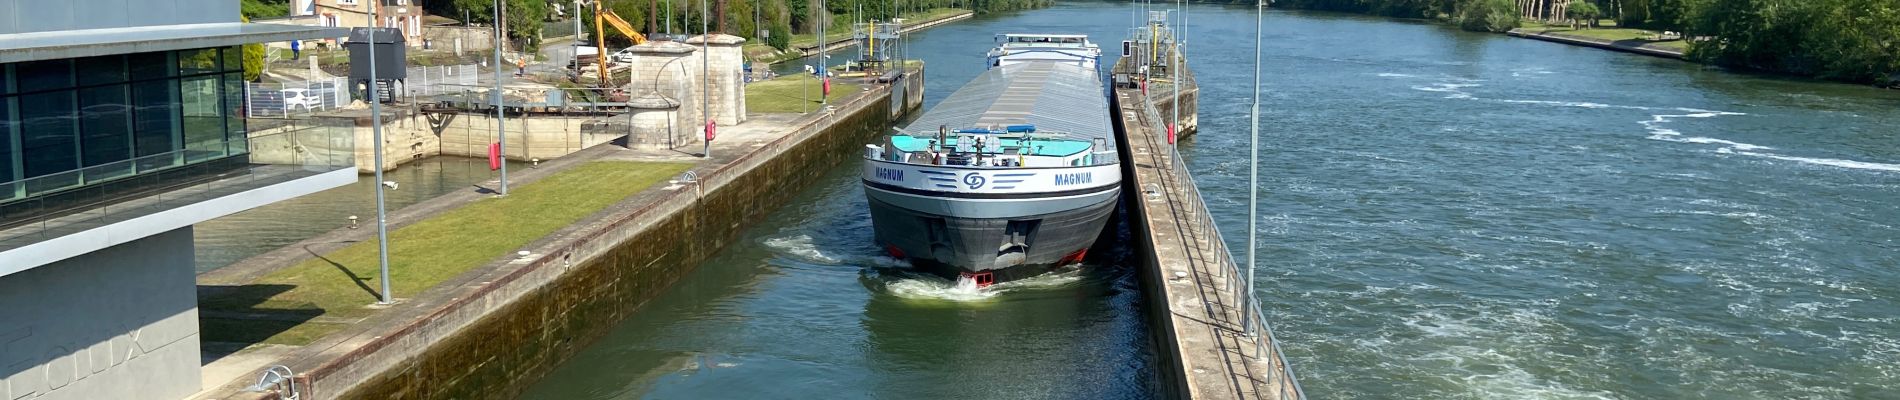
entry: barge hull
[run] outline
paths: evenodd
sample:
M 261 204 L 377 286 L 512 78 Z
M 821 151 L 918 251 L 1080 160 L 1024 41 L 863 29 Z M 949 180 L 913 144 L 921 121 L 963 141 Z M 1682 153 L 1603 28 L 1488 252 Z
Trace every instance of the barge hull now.
M 1000 218 L 969 218 L 919 212 L 898 206 L 886 200 L 892 194 L 866 188 L 877 245 L 894 257 L 907 260 L 920 270 L 953 279 L 966 274 L 990 273 L 995 283 L 1036 275 L 1057 267 L 1080 262 L 1105 228 L 1113 213 L 1119 197 L 1119 189 L 1106 190 L 1099 200 L 1081 207 L 1048 213 Z

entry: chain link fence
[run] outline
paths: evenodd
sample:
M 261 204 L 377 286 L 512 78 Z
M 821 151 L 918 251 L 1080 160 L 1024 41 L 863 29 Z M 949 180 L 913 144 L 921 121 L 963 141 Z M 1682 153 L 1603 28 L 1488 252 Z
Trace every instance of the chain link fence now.
M 403 83 L 405 98 L 413 101 L 420 97 L 430 97 L 444 94 L 460 92 L 462 87 L 471 86 L 478 84 L 479 71 L 476 65 L 469 64 L 465 65 L 412 67 L 406 70 L 407 76 Z
M 328 78 L 301 82 L 261 83 L 251 82 L 245 83 L 245 110 L 248 118 L 287 118 L 294 115 L 302 115 L 345 107 L 353 100 L 345 78 Z

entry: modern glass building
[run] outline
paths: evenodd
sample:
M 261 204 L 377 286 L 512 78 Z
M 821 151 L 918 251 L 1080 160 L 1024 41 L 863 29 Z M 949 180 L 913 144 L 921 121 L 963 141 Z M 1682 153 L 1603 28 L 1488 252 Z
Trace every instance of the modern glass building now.
M 240 23 L 237 0 L 0 0 L 0 322 L 0 399 L 186 398 L 201 390 L 200 352 L 191 227 L 201 221 L 354 182 L 353 134 L 347 129 L 257 129 L 245 120 L 242 44 L 343 36 L 342 29 Z
M 76 188 L 125 182 L 118 189 L 137 189 L 129 177 L 175 171 L 181 175 L 203 175 L 247 164 L 246 126 L 243 113 L 242 50 L 236 46 L 20 62 L 0 66 L 0 135 L 0 186 L 0 203 L 70 192 Z M 93 191 L 67 200 L 74 205 L 103 199 L 110 191 Z M 207 164 L 186 174 L 181 166 Z

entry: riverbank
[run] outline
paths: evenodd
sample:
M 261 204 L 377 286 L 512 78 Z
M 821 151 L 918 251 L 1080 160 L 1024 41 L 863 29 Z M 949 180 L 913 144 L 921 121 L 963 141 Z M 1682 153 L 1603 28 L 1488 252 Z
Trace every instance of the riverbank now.
M 840 29 L 842 32 L 828 32 L 826 40 L 821 49 L 815 34 L 796 34 L 791 42 L 791 49 L 780 51 L 762 43 L 744 45 L 745 56 L 756 64 L 770 65 L 806 57 L 822 52 L 834 51 L 854 44 L 853 32 L 849 29 Z M 900 30 L 901 35 L 973 17 L 974 11 L 962 9 L 939 9 L 926 12 L 913 16 L 919 20 Z
M 1678 46 L 1669 46 L 1661 43 L 1673 43 L 1680 44 L 1681 40 L 1671 41 L 1654 41 L 1639 39 L 1630 39 L 1614 40 L 1575 34 L 1519 28 L 1505 33 L 1509 36 L 1618 51 L 1636 54 L 1689 61 L 1686 57 L 1686 48 Z

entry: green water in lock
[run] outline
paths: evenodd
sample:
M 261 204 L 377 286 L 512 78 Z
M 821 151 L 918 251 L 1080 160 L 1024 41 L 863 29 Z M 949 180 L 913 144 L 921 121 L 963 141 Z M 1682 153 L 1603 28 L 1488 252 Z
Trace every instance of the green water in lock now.
M 1729 72 L 1683 62 L 1458 30 L 1428 23 L 1332 14 L 1270 11 L 1266 24 L 1263 94 L 1259 296 L 1308 394 L 1316 398 L 1892 399 L 1900 385 L 1900 256 L 1900 142 L 1900 91 Z M 1125 266 L 1104 265 L 994 292 L 966 292 L 904 273 L 872 248 L 852 154 L 839 168 L 528 392 L 533 399 L 717 398 L 1144 398 L 1156 390 L 1134 280 Z M 1233 248 L 1245 246 L 1249 111 L 1254 20 L 1250 9 L 1193 6 L 1186 40 L 1201 86 L 1200 133 L 1180 144 Z M 931 103 L 979 72 L 992 35 L 1001 32 L 1089 33 L 1112 54 L 1134 17 L 1126 3 L 1063 3 L 1048 9 L 981 17 L 913 34 L 909 50 L 928 62 Z

